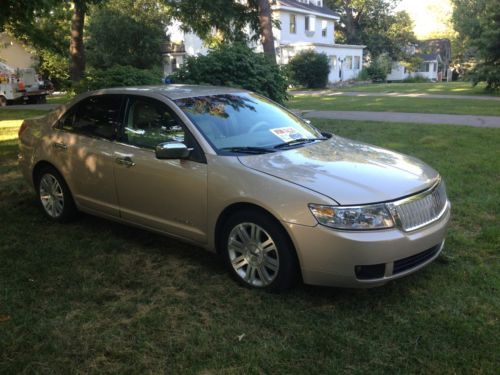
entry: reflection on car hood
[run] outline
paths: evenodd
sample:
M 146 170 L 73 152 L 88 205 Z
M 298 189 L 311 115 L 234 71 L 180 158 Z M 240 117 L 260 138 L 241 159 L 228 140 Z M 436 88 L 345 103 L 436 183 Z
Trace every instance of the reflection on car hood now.
M 320 193 L 333 199 L 342 205 L 354 205 L 387 201 L 406 196 L 425 189 L 433 184 L 439 176 L 436 171 L 421 161 L 417 159 L 370 145 L 339 137 L 334 136 L 329 140 L 281 152 L 267 154 L 240 156 L 239 160 L 245 166 L 302 186 Z

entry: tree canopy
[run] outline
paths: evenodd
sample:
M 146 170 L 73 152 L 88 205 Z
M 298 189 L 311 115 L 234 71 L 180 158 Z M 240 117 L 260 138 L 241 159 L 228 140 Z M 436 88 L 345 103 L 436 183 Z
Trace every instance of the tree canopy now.
M 392 59 L 398 60 L 406 57 L 406 48 L 408 44 L 417 41 L 413 31 L 413 23 L 407 12 L 394 12 L 395 7 L 400 0 L 326 0 L 325 4 L 340 13 L 340 22 L 336 25 L 337 39 L 341 43 L 366 45 L 373 59 L 384 53 L 388 54 Z
M 466 45 L 473 48 L 473 55 L 477 64 L 470 73 L 474 84 L 481 82 L 486 82 L 489 89 L 500 89 L 500 0 L 453 0 L 454 8 L 452 20 L 455 28 Z
M 162 4 L 155 0 L 110 0 L 105 5 L 92 7 L 87 32 L 87 52 L 89 64 L 95 68 L 105 69 L 115 65 L 128 65 L 141 69 L 150 69 L 161 65 L 161 56 L 160 51 L 161 45 L 166 39 L 164 29 L 169 19 L 166 7 Z

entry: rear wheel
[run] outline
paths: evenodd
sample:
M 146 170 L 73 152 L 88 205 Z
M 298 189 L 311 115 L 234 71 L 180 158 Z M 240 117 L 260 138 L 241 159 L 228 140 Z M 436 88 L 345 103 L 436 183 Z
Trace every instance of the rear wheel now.
M 223 231 L 223 241 L 225 261 L 231 273 L 236 280 L 247 287 L 268 289 L 274 291 L 279 291 L 288 289 L 294 285 L 298 278 L 298 264 L 293 246 L 285 231 L 273 218 L 258 211 L 248 210 L 233 215 L 226 224 Z
M 40 203 L 45 213 L 51 220 L 63 222 L 71 220 L 75 215 L 77 210 L 68 187 L 61 175 L 53 167 L 44 167 L 38 174 L 37 183 L 36 185 Z
M 5 107 L 7 104 L 7 100 L 4 96 L 0 96 L 0 107 Z

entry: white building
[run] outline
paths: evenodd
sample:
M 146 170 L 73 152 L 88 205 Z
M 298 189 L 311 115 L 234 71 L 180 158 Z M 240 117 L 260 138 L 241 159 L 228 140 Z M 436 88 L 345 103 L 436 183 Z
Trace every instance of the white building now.
M 361 72 L 363 57 L 363 45 L 352 45 L 336 44 L 334 35 L 335 24 L 340 18 L 338 14 L 323 6 L 323 0 L 275 0 L 272 4 L 273 19 L 280 22 L 280 28 L 273 28 L 276 49 L 277 63 L 282 64 L 287 64 L 291 58 L 301 51 L 313 49 L 317 52 L 326 54 L 330 62 L 329 82 L 336 82 L 354 78 Z M 169 75 L 183 63 L 185 56 L 201 54 L 206 54 L 208 51 L 201 40 L 195 34 L 182 32 L 179 22 L 170 27 L 167 32 L 170 37 L 171 43 L 166 44 L 163 51 L 165 64 L 164 69 L 165 75 Z M 262 51 L 261 45 L 255 45 L 257 51 Z
M 387 75 L 386 80 L 389 81 L 398 81 L 413 77 L 421 77 L 426 78 L 433 81 L 440 81 L 441 79 L 440 75 L 442 74 L 440 68 L 442 65 L 442 60 L 439 54 L 417 54 L 416 57 L 420 57 L 422 59 L 422 63 L 416 72 L 411 72 L 400 62 L 394 62 L 392 65 L 391 72 Z

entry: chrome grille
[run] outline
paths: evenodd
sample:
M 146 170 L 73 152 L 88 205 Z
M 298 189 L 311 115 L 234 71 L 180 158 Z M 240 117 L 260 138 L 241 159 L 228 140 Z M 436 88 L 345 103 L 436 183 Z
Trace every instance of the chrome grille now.
M 424 192 L 401 200 L 388 205 L 396 221 L 404 231 L 410 231 L 418 229 L 439 219 L 444 214 L 447 204 L 447 197 L 444 183 L 440 182 L 433 188 Z

